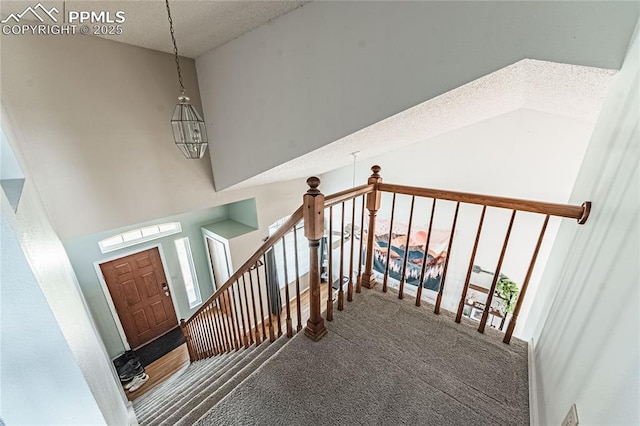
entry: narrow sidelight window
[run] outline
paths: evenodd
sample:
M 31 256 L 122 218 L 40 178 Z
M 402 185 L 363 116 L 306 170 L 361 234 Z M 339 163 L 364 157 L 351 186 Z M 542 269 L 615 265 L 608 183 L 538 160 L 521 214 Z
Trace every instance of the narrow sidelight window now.
M 202 302 L 196 275 L 188 237 L 186 237 L 175 240 L 175 244 L 184 284 L 186 291 L 190 308 L 193 308 L 197 306 Z

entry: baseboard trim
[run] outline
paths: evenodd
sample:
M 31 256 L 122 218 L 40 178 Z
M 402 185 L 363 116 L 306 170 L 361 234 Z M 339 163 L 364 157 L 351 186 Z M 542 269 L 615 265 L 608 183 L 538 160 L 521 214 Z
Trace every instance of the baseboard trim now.
M 532 425 L 539 425 L 538 407 L 537 394 L 537 386 L 536 371 L 534 361 L 534 357 L 535 347 L 534 340 L 535 339 L 531 338 L 528 345 L 528 365 L 529 387 L 529 401 L 530 423 Z
M 130 401 L 127 406 L 128 416 L 128 425 L 131 426 L 139 426 L 136 415 L 134 410 L 133 405 Z

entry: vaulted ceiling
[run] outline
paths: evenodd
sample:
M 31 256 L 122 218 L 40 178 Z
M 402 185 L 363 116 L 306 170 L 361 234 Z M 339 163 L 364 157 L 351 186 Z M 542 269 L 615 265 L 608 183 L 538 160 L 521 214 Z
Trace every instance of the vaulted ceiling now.
M 203 108 L 209 131 L 213 171 L 217 189 L 317 174 L 351 162 L 350 152 L 360 150 L 362 158 L 440 134 L 514 109 L 531 108 L 580 118 L 593 124 L 612 71 L 621 67 L 638 18 L 640 4 L 628 2 L 474 2 L 311 2 L 196 59 Z
M 266 183 L 321 173 L 351 163 L 350 152 L 360 151 L 362 159 L 521 108 L 554 114 L 593 125 L 610 81 L 622 62 L 640 10 L 637 2 L 600 1 L 582 2 L 472 1 L 434 2 L 208 1 L 170 0 L 180 55 L 196 58 L 200 95 L 210 138 L 210 153 L 217 190 Z M 69 1 L 41 2 L 61 10 L 125 11 L 124 33 L 103 38 L 169 53 L 172 49 L 164 1 Z M 34 1 L 1 1 L 1 16 L 20 12 Z
M 266 23 L 303 5 L 309 1 L 215 1 L 169 0 L 174 28 L 181 56 L 195 58 Z M 165 0 L 108 1 L 67 0 L 66 2 L 58 1 L 45 1 L 39 2 L 49 8 L 54 7 L 68 15 L 69 11 L 108 11 L 113 17 L 117 11 L 124 11 L 123 34 L 104 35 L 100 37 L 124 43 L 169 53 L 173 53 Z M 29 5 L 34 6 L 38 1 L 4 1 L 0 2 L 0 14 L 4 17 L 11 13 L 20 13 Z

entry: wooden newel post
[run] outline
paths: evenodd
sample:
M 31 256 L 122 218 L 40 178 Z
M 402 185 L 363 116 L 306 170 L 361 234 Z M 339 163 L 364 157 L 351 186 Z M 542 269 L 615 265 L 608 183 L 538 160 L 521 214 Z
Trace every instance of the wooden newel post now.
M 373 173 L 368 179 L 368 184 L 376 185 L 371 193 L 367 194 L 366 206 L 369 211 L 369 221 L 367 235 L 367 240 L 365 264 L 365 268 L 360 278 L 361 285 L 370 289 L 374 287 L 376 282 L 373 272 L 373 250 L 375 231 L 375 221 L 377 213 L 380 207 L 381 193 L 377 188 L 377 184 L 381 183 L 382 179 L 379 174 L 381 167 L 375 164 L 371 169 Z
M 306 181 L 310 188 L 303 197 L 303 210 L 304 228 L 305 236 L 309 242 L 310 269 L 309 274 L 310 287 L 309 291 L 310 297 L 310 316 L 305 329 L 305 334 L 314 341 L 319 341 L 327 332 L 321 313 L 321 303 L 320 288 L 321 282 L 319 266 L 319 244 L 324 235 L 324 196 L 318 188 L 320 181 L 317 177 L 311 177 Z
M 181 330 L 186 342 L 190 360 L 192 363 L 195 359 L 192 346 L 191 337 L 191 336 L 187 327 L 184 319 L 181 319 L 180 324 Z

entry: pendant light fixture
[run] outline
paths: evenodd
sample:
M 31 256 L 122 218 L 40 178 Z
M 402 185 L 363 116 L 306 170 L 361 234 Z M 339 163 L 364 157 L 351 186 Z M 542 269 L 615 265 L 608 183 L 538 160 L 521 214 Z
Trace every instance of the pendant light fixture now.
M 166 5 L 170 27 L 170 31 L 174 49 L 175 60 L 176 64 L 181 95 L 178 97 L 179 102 L 176 107 L 171 122 L 175 143 L 182 153 L 189 159 L 198 159 L 202 158 L 207 148 L 208 140 L 204 121 L 196 109 L 190 103 L 189 97 L 185 96 L 185 90 L 182 79 L 178 51 L 174 33 L 173 25 L 170 8 L 168 0 L 166 0 Z

